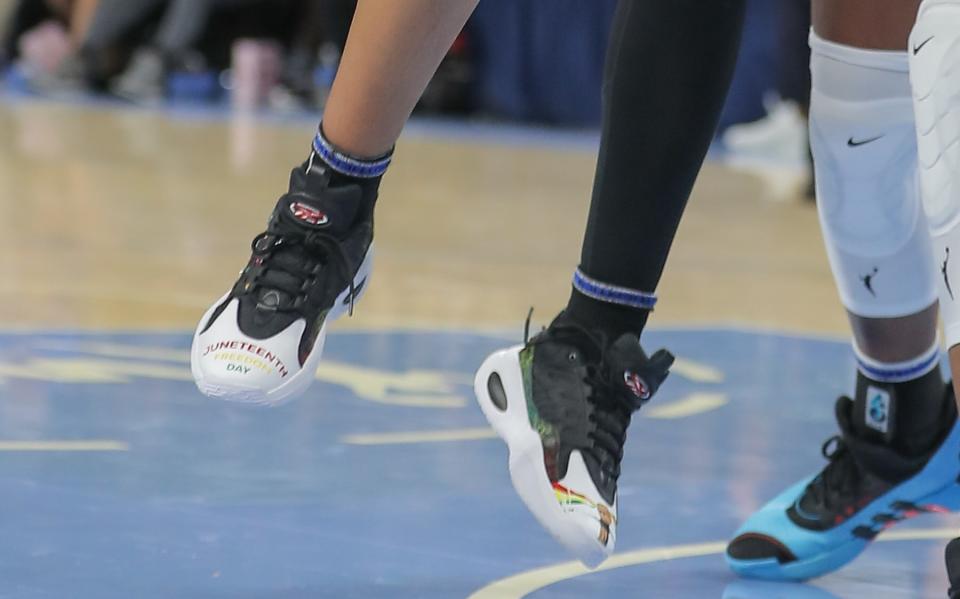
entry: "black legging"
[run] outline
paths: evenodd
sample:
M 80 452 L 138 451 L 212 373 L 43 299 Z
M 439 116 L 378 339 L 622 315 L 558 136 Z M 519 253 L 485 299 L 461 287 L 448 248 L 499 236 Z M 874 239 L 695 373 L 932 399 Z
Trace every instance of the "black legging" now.
M 745 12 L 745 0 L 619 0 L 606 62 L 603 102 L 602 138 L 587 228 L 581 254 L 581 268 L 588 276 L 610 284 L 648 292 L 655 291 L 683 211 L 716 129 L 734 69 Z M 574 292 L 569 309 L 583 321 L 618 333 L 622 330 L 639 331 L 645 324 L 647 312 L 596 302 Z

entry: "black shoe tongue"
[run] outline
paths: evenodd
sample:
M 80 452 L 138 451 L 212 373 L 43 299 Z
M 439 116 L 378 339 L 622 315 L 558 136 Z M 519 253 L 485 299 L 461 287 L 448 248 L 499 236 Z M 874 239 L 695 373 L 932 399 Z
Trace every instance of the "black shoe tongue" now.
M 845 444 L 861 468 L 875 476 L 892 483 L 896 483 L 908 478 L 920 470 L 928 460 L 929 455 L 910 456 L 902 455 L 876 431 L 861 422 L 865 418 L 861 414 L 865 403 L 842 396 L 836 403 L 836 414 Z
M 646 401 L 654 394 L 669 374 L 669 369 L 674 360 L 674 356 L 667 351 L 660 349 L 649 358 L 641 348 L 639 339 L 636 335 L 629 333 L 621 336 L 615 341 L 608 351 L 608 362 L 611 370 L 610 375 L 616 382 L 621 382 L 624 386 L 624 392 L 640 401 Z
M 865 394 L 858 388 L 857 397 L 853 399 L 843 396 L 838 399 L 835 405 L 835 416 L 843 439 L 849 447 L 869 446 L 884 447 L 888 446 L 882 433 L 867 426 L 865 422 L 865 412 L 867 403 Z
M 280 200 L 278 212 L 285 223 L 325 232 L 342 239 L 353 225 L 359 213 L 363 197 L 361 188 L 357 185 L 349 184 L 330 186 L 328 172 L 315 166 L 308 171 L 303 167 L 299 167 L 292 172 L 289 192 Z

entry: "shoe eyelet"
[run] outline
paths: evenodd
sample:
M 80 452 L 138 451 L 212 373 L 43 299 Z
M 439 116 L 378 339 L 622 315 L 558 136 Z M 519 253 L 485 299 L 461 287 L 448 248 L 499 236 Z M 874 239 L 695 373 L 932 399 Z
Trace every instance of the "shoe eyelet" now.
M 568 355 L 568 361 L 573 362 L 577 361 L 578 356 L 576 352 L 570 352 Z
M 267 235 L 263 235 L 254 240 L 253 248 L 255 252 L 261 253 L 265 252 L 269 250 L 273 243 L 273 239 Z

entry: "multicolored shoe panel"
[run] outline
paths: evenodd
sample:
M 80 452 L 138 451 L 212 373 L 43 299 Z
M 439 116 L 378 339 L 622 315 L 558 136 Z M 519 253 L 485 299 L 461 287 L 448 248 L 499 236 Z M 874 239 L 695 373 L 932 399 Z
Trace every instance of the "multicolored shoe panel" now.
M 649 358 L 643 352 L 635 335 L 624 335 L 609 347 L 561 315 L 547 330 L 525 344 L 494 353 L 481 365 L 475 380 L 475 390 L 482 412 L 508 447 L 511 479 L 517 492 L 535 517 L 558 541 L 586 565 L 595 567 L 614 551 L 617 531 L 617 484 L 625 439 L 632 413 L 645 404 L 665 378 L 674 357 L 662 350 Z
M 960 434 L 952 392 L 948 389 L 944 406 L 943 427 L 938 444 L 928 454 L 917 458 L 923 463 L 912 475 L 896 483 L 887 482 L 858 466 L 864 451 L 872 451 L 877 459 L 886 451 L 888 461 L 904 460 L 885 449 L 876 446 L 865 448 L 851 435 L 848 422 L 839 417 L 843 435 L 839 440 L 831 439 L 824 448 L 830 463 L 823 471 L 790 487 L 748 519 L 740 528 L 727 548 L 726 557 L 729 566 L 740 575 L 757 579 L 799 581 L 825 575 L 842 567 L 858 556 L 876 536 L 893 525 L 921 514 L 951 511 L 960 508 Z M 838 405 L 838 417 L 849 409 L 850 399 L 842 397 Z
M 202 318 L 195 333 L 191 356 L 192 372 L 199 390 L 208 396 L 241 402 L 276 405 L 301 393 L 312 383 L 318 366 L 329 324 L 352 308 L 367 286 L 372 264 L 372 201 L 359 185 L 328 186 L 330 172 L 309 163 L 292 171 L 290 191 L 279 199 L 265 232 L 253 239 L 251 257 L 232 289 L 215 303 Z

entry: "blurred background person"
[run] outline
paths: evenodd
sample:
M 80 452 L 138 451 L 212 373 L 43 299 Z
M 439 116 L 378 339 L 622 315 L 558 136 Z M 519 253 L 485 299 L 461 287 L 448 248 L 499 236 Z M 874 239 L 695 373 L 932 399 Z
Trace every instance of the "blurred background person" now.
M 20 56 L 21 52 L 20 46 L 24 35 L 44 24 L 57 25 L 60 29 L 72 48 L 79 48 L 88 30 L 99 0 L 0 0 L 0 23 L 5 23 L 5 27 L 0 27 L 0 67 L 4 66 Z
M 807 130 L 807 116 L 809 108 L 810 81 L 808 37 L 811 23 L 811 0 L 752 0 L 751 21 L 758 32 L 746 40 L 740 68 L 732 90 L 720 137 L 724 150 L 730 153 L 735 160 L 772 162 L 802 170 L 800 191 L 808 198 L 813 198 L 813 172 Z
M 339 63 L 356 6 L 356 0 L 302 0 L 296 10 L 296 22 L 286 55 L 280 83 L 270 95 L 270 105 L 279 108 L 304 107 L 319 107 L 323 105 Z
M 33 87 L 44 93 L 87 91 L 122 70 L 110 87 L 113 92 L 132 100 L 147 102 L 158 101 L 164 97 L 166 77 L 172 70 L 203 71 L 211 61 L 197 48 L 206 33 L 231 30 L 227 23 L 242 7 L 256 7 L 256 16 L 248 21 L 270 23 L 273 16 L 289 11 L 291 1 L 241 0 L 99 0 L 88 28 L 76 50 L 51 77 L 32 81 Z M 131 55 L 129 62 L 123 59 Z
M 24 70 L 25 85 L 36 93 L 58 96 L 84 94 L 104 90 L 137 103 L 155 103 L 169 97 L 171 80 L 185 94 L 208 100 L 216 99 L 218 87 L 230 88 L 230 77 L 221 80 L 218 73 L 230 71 L 233 45 L 239 40 L 257 40 L 283 57 L 272 102 L 278 107 L 316 108 L 322 101 L 336 68 L 355 5 L 355 0 L 58 0 L 47 4 L 39 0 L 21 0 L 10 11 L 3 55 L 11 59 L 19 57 L 18 45 L 34 29 L 54 21 L 71 30 L 69 52 L 52 68 Z
M 278 14 L 289 14 L 292 2 L 284 0 L 163 0 L 102 0 L 101 12 L 105 28 L 116 20 L 114 10 L 137 12 L 142 15 L 162 4 L 163 10 L 156 33 L 146 44 L 135 52 L 128 66 L 109 87 L 116 95 L 138 102 L 154 102 L 164 99 L 167 77 L 174 70 L 196 71 L 205 69 L 208 61 L 198 48 L 209 27 L 221 20 L 234 16 L 243 9 L 251 6 L 257 15 L 269 18 Z M 107 31 L 116 31 L 115 26 Z
M 1 57 L 18 59 L 20 38 L 47 22 L 60 25 L 67 49 L 48 52 L 42 69 L 26 69 L 24 87 L 46 96 L 107 91 L 137 103 L 152 104 L 165 100 L 217 102 L 237 96 L 234 59 L 244 56 L 243 66 L 256 65 L 258 91 L 247 104 L 285 110 L 315 110 L 321 107 L 338 64 L 356 0 L 0 0 L 9 10 Z M 596 128 L 600 117 L 599 89 L 605 45 L 616 0 L 583 3 L 576 0 L 484 0 L 444 61 L 417 108 L 421 113 L 471 115 L 576 128 Z M 799 173 L 806 172 L 805 104 L 809 80 L 807 61 L 810 0 L 749 0 L 745 37 L 737 72 L 720 125 L 720 146 L 728 155 L 772 163 Z M 240 76 L 241 85 L 251 79 Z

